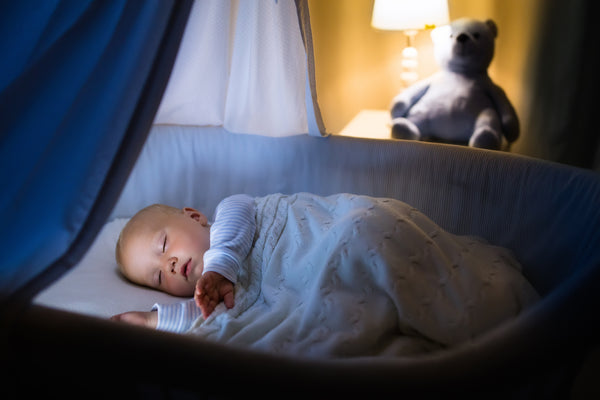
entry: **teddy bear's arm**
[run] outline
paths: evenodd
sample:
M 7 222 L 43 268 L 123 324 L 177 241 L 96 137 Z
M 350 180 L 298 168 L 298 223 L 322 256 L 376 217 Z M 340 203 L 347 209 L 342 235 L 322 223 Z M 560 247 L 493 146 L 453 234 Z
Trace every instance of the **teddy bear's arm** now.
M 428 78 L 417 82 L 404 90 L 393 99 L 391 109 L 391 114 L 392 118 L 406 117 L 407 113 L 411 109 L 413 105 L 417 103 L 430 87 L 431 79 Z
M 503 133 L 508 142 L 513 142 L 519 137 L 520 131 L 518 118 L 516 112 L 502 88 L 492 83 L 488 92 L 500 117 Z

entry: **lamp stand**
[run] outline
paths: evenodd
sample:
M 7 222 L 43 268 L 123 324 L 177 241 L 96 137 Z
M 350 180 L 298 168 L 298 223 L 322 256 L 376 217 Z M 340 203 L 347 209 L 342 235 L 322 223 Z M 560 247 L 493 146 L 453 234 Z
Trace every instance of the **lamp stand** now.
M 418 51 L 413 45 L 417 30 L 404 30 L 407 40 L 407 46 L 402 50 L 401 73 L 400 75 L 402 82 L 404 88 L 408 87 L 417 81 L 419 77 L 417 72 L 418 68 Z

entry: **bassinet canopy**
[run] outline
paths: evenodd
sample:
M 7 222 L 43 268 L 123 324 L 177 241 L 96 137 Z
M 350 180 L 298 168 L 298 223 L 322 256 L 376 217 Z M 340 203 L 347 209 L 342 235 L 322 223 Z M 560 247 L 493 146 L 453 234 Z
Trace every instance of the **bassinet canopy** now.
M 3 247 L 10 250 L 2 261 L 0 272 L 0 295 L 4 299 L 19 292 L 28 297 L 42 285 L 74 264 L 85 250 L 108 214 L 144 141 L 167 81 L 191 2 L 165 1 L 156 2 L 102 1 L 20 1 L 2 3 L 0 44 L 5 55 L 0 74 L 0 116 L 2 179 L 1 214 Z M 23 292 L 28 284 L 32 285 L 28 293 Z
M 139 153 L 152 123 L 223 126 L 230 131 L 271 135 L 310 134 L 319 135 L 324 131 L 318 111 L 314 112 L 310 83 L 314 80 L 310 39 L 302 41 L 309 28 L 306 1 L 241 2 L 215 0 L 198 2 L 186 1 L 57 1 L 2 2 L 0 48 L 7 54 L 0 68 L 0 153 L 3 192 L 0 205 L 3 247 L 9 249 L 0 266 L 0 299 L 19 293 L 27 298 L 77 262 L 109 214 Z M 183 34 L 183 40 L 169 85 L 159 108 L 179 46 Z

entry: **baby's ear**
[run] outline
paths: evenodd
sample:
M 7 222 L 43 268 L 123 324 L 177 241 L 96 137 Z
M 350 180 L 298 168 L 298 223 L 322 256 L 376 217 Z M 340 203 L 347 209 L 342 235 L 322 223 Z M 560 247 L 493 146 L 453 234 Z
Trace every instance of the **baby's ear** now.
M 207 226 L 208 221 L 206 216 L 200 212 L 193 208 L 187 207 L 183 208 L 183 210 L 184 214 L 201 223 L 202 226 Z

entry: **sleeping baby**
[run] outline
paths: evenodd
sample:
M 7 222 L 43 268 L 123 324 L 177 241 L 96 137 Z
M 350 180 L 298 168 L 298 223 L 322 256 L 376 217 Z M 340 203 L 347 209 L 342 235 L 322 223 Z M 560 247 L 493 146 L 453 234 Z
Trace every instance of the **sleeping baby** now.
M 424 353 L 466 342 L 516 316 L 540 297 L 521 273 L 521 267 L 509 251 L 473 237 L 455 235 L 445 231 L 418 210 L 398 200 L 346 194 L 323 197 L 307 193 L 292 195 L 276 194 L 258 198 L 242 195 L 230 196 L 219 203 L 212 225 L 204 214 L 192 208 L 178 209 L 162 205 L 149 206 L 136 214 L 123 228 L 116 247 L 116 259 L 122 274 L 132 282 L 191 299 L 173 304 L 156 304 L 151 311 L 133 311 L 113 316 L 114 320 L 175 332 L 184 332 L 208 339 L 274 352 L 314 357 L 341 357 L 379 355 L 395 356 Z
M 116 315 L 113 319 L 171 331 L 185 331 L 201 313 L 206 319 L 221 300 L 230 309 L 234 304 L 234 285 L 240 265 L 250 251 L 255 231 L 255 214 L 254 201 L 250 196 L 236 195 L 224 199 L 217 207 L 214 224 L 209 226 L 207 216 L 192 208 L 179 209 L 164 205 L 156 204 L 142 209 L 125 225 L 118 240 L 115 253 L 118 266 L 123 275 L 135 283 L 157 289 L 176 296 L 187 297 L 194 295 L 196 305 L 191 301 L 174 305 L 156 305 L 154 310 L 149 312 L 132 312 Z

